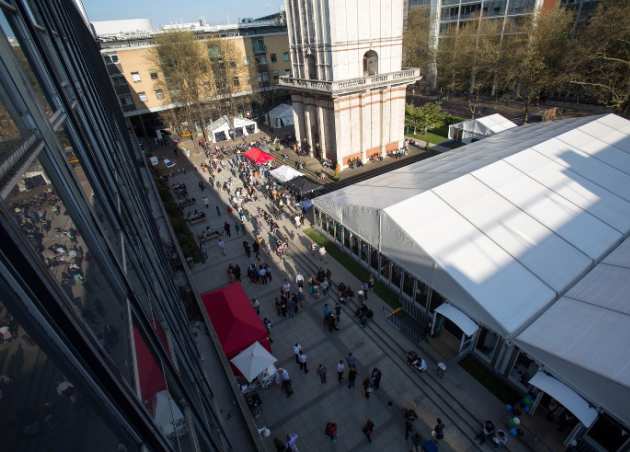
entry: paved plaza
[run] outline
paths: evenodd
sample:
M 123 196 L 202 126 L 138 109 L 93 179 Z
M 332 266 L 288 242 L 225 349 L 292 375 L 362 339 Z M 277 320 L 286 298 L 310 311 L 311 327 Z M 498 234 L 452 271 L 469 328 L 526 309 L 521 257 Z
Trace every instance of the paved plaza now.
M 222 230 L 225 220 L 232 224 L 232 237 L 225 239 L 225 256 L 214 241 L 204 245 L 208 258 L 205 263 L 192 265 L 191 271 L 194 285 L 201 294 L 229 283 L 227 268 L 229 264 L 239 264 L 243 272 L 242 285 L 250 298 L 257 298 L 261 304 L 260 316 L 271 320 L 272 351 L 278 361 L 275 366 L 285 368 L 291 377 L 294 394 L 289 398 L 275 385 L 261 392 L 263 404 L 262 414 L 254 421 L 260 427 L 265 426 L 271 429 L 271 437 L 265 440 L 268 450 L 274 450 L 273 437 L 283 438 L 292 431 L 299 435 L 298 446 L 300 451 L 361 451 L 365 450 L 394 451 L 409 451 L 412 445 L 404 439 L 403 407 L 413 405 L 420 418 L 415 423 L 416 430 L 425 438 L 429 438 L 438 416 L 446 423 L 445 438 L 440 443 L 440 451 L 494 450 L 488 445 L 480 446 L 473 440 L 484 419 L 491 419 L 501 426 L 505 419 L 504 405 L 453 362 L 447 362 L 449 368 L 443 380 L 437 378 L 434 364 L 445 359 L 427 346 L 424 350 L 416 347 L 394 327 L 387 317 L 392 310 L 371 292 L 368 303 L 376 315 L 366 328 L 361 327 L 353 313 L 352 306 L 345 306 L 340 317 L 339 331 L 329 332 L 323 322 L 323 305 L 334 306 L 337 297 L 334 289 L 318 300 L 307 294 L 304 306 L 293 319 L 277 316 L 273 300 L 279 296 L 283 279 L 288 278 L 295 290 L 295 276 L 299 271 L 307 279 L 321 268 L 331 269 L 333 283 L 345 282 L 356 290 L 361 283 L 331 257 L 320 258 L 312 253 L 310 240 L 292 224 L 287 214 L 275 219 L 284 235 L 289 238 L 289 249 L 284 259 L 263 252 L 260 259 L 272 267 L 273 282 L 263 285 L 250 282 L 246 274 L 247 266 L 254 261 L 245 255 L 242 241 L 252 242 L 254 225 L 267 242 L 268 227 L 260 217 L 246 223 L 246 232 L 238 236 L 234 231 L 234 217 L 227 215 L 227 193 L 209 188 L 207 175 L 198 165 L 206 160 L 201 152 L 192 152 L 189 159 L 180 154 L 177 159 L 179 169 L 186 168 L 186 172 L 172 176 L 169 184 L 186 182 L 190 196 L 200 200 L 208 197 L 208 209 L 200 201 L 193 208 L 205 210 L 207 221 L 191 227 L 196 236 L 208 226 L 213 230 Z M 358 362 L 358 374 L 355 388 L 348 389 L 346 379 L 342 385 L 336 381 L 335 364 L 352 352 Z M 420 376 L 405 363 L 405 350 L 416 349 L 429 363 L 429 372 Z M 361 384 L 375 366 L 383 372 L 381 388 L 366 399 Z M 300 342 L 308 358 L 309 373 L 302 372 L 295 361 L 291 345 Z M 509 445 L 509 450 L 554 450 L 530 437 L 528 445 L 513 440 Z M 246 204 L 245 208 L 256 217 L 257 207 L 269 210 L 271 203 L 259 194 L 256 202 Z M 338 440 L 334 444 L 324 433 L 326 422 L 335 422 L 338 427 Z M 368 418 L 375 423 L 373 443 L 368 442 L 361 429 Z M 214 178 L 222 183 L 230 176 L 238 188 L 241 181 L 226 169 Z M 316 370 L 320 362 L 327 367 L 327 384 L 321 384 Z M 228 396 L 220 410 L 229 418 L 235 409 Z M 172 158 L 174 154 L 170 151 L 159 156 Z M 222 215 L 217 215 L 216 206 L 220 209 Z

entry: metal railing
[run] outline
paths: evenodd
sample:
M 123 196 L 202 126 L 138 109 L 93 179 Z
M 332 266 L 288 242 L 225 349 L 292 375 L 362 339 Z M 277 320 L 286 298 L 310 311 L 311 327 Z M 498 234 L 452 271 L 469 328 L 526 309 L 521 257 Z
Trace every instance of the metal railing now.
M 325 81 L 296 78 L 289 76 L 281 76 L 279 79 L 280 86 L 297 89 L 302 89 L 332 94 L 338 94 L 359 89 L 377 88 L 383 86 L 393 83 L 413 83 L 421 78 L 420 68 L 407 68 L 399 71 L 371 76 L 339 81 Z

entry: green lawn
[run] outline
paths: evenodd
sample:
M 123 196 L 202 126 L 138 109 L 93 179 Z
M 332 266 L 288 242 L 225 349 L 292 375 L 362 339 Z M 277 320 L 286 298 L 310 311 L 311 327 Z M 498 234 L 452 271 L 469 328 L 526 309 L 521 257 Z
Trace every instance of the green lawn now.
M 328 254 L 334 258 L 357 278 L 362 281 L 368 281 L 370 272 L 366 269 L 354 259 L 346 253 L 333 242 L 329 240 L 320 232 L 312 228 L 309 228 L 304 231 L 308 237 L 320 246 L 324 246 Z M 394 291 L 380 281 L 376 281 L 374 289 L 375 294 L 377 295 L 390 306 L 394 309 L 401 307 L 398 297 Z
M 448 140 L 448 137 L 440 135 L 430 132 L 426 134 L 410 134 L 406 136 L 408 136 L 420 140 L 434 144 L 439 144 Z
M 458 364 L 499 399 L 506 404 L 512 404 L 521 399 L 522 395 L 513 387 L 498 376 L 472 356 L 467 356 L 458 363 Z

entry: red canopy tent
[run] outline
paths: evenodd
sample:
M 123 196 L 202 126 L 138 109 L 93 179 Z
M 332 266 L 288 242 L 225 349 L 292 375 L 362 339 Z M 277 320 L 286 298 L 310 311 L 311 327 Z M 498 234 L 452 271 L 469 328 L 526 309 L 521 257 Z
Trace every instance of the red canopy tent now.
M 274 158 L 273 156 L 258 148 L 254 147 L 242 154 L 251 161 L 256 164 L 261 164 L 259 165 L 265 164 L 273 160 Z
M 271 351 L 267 330 L 251 304 L 240 283 L 234 282 L 218 290 L 202 294 L 201 297 L 210 319 L 216 331 L 227 358 L 231 359 L 253 343 L 257 341 L 268 350 Z

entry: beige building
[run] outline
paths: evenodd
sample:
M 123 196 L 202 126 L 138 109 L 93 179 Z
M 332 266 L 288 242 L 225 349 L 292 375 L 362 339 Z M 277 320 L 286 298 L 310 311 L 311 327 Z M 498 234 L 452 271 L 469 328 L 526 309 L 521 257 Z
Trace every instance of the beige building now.
M 291 90 L 294 110 L 296 139 L 316 157 L 336 161 L 342 169 L 357 160 L 364 163 L 373 158 L 397 151 L 404 143 L 404 116 L 406 87 L 420 78 L 419 69 L 402 69 L 403 0 L 371 0 L 369 9 L 359 0 L 285 0 L 292 66 L 291 75 L 280 79 L 280 83 Z
M 157 114 L 178 108 L 177 104 L 173 101 L 157 59 L 153 39 L 157 33 L 181 29 L 193 31 L 199 40 L 207 42 L 218 39 L 223 42 L 229 42 L 229 46 L 234 55 L 230 70 L 229 91 L 236 99 L 236 104 L 240 113 L 247 114 L 252 111 L 252 101 L 254 97 L 271 96 L 278 94 L 282 89 L 278 87 L 279 77 L 290 73 L 290 61 L 287 31 L 283 16 L 279 14 L 265 19 L 231 25 L 211 26 L 198 23 L 168 26 L 157 32 L 145 29 L 134 32 L 129 30 L 117 33 L 111 21 L 107 24 L 108 33 L 99 35 L 101 42 L 101 52 L 106 63 L 110 77 L 125 115 L 132 118 L 140 117 L 144 123 L 151 125 Z M 217 119 L 210 108 L 208 120 Z M 208 97 L 209 106 L 217 99 Z M 95 26 L 98 33 L 100 27 Z

